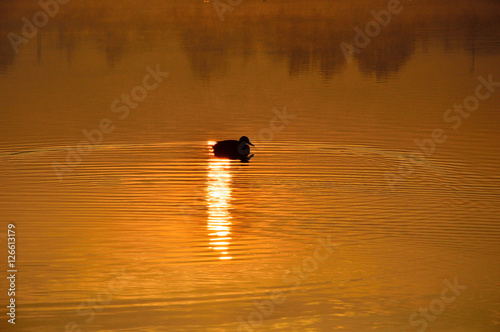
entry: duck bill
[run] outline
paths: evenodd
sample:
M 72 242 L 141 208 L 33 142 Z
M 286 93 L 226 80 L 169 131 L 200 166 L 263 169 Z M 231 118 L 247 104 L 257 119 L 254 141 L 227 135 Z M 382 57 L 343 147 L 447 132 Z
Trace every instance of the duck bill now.
M 248 143 L 249 145 L 254 146 L 255 146 L 255 145 L 249 142 Z

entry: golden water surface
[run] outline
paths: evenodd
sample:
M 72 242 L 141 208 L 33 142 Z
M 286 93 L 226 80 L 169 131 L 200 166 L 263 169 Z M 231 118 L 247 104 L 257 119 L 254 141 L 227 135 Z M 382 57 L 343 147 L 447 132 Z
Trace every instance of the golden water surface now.
M 355 45 L 356 31 L 374 19 L 370 11 L 387 10 L 390 1 L 235 0 L 220 20 L 214 1 L 73 0 L 59 6 L 58 11 L 14 52 L 8 33 L 22 36 L 23 16 L 30 20 L 41 9 L 35 1 L 1 1 L 0 6 L 0 222 L 1 269 L 7 271 L 7 224 L 16 225 L 16 325 L 8 323 L 8 273 L 0 279 L 0 330 L 31 331 L 500 331 L 500 84 L 484 85 L 485 79 L 500 83 L 500 4 L 496 1 L 401 0 L 400 12 L 351 57 L 345 57 L 340 44 Z M 210 147 L 216 140 L 237 139 L 244 134 L 252 140 L 254 157 L 247 163 L 214 158 Z

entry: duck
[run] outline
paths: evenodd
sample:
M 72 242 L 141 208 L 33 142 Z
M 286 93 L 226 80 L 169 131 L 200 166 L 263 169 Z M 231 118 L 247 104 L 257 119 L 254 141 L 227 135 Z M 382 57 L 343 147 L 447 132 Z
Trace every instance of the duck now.
M 214 151 L 214 155 L 219 158 L 227 158 L 235 160 L 248 161 L 251 157 L 249 157 L 250 151 L 250 145 L 255 146 L 252 144 L 247 136 L 243 136 L 238 140 L 229 140 L 219 141 L 214 145 L 212 146 Z

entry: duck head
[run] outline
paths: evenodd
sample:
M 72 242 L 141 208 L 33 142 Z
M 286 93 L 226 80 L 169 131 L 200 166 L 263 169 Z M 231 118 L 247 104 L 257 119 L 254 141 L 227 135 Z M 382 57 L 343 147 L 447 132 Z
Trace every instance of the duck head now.
M 247 144 L 253 146 L 255 145 L 253 144 L 252 144 L 247 136 L 243 136 L 239 139 L 239 143 L 242 144 L 242 143 Z

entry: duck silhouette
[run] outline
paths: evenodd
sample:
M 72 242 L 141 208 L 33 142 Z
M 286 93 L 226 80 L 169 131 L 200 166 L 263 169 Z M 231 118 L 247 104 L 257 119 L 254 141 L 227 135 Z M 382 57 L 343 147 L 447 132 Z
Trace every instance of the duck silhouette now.
M 218 141 L 214 146 L 213 144 L 214 155 L 219 158 L 227 158 L 235 160 L 248 161 L 253 155 L 249 156 L 250 152 L 250 146 L 248 145 L 254 146 L 246 136 L 242 136 L 239 141 L 235 140 L 230 140 Z

